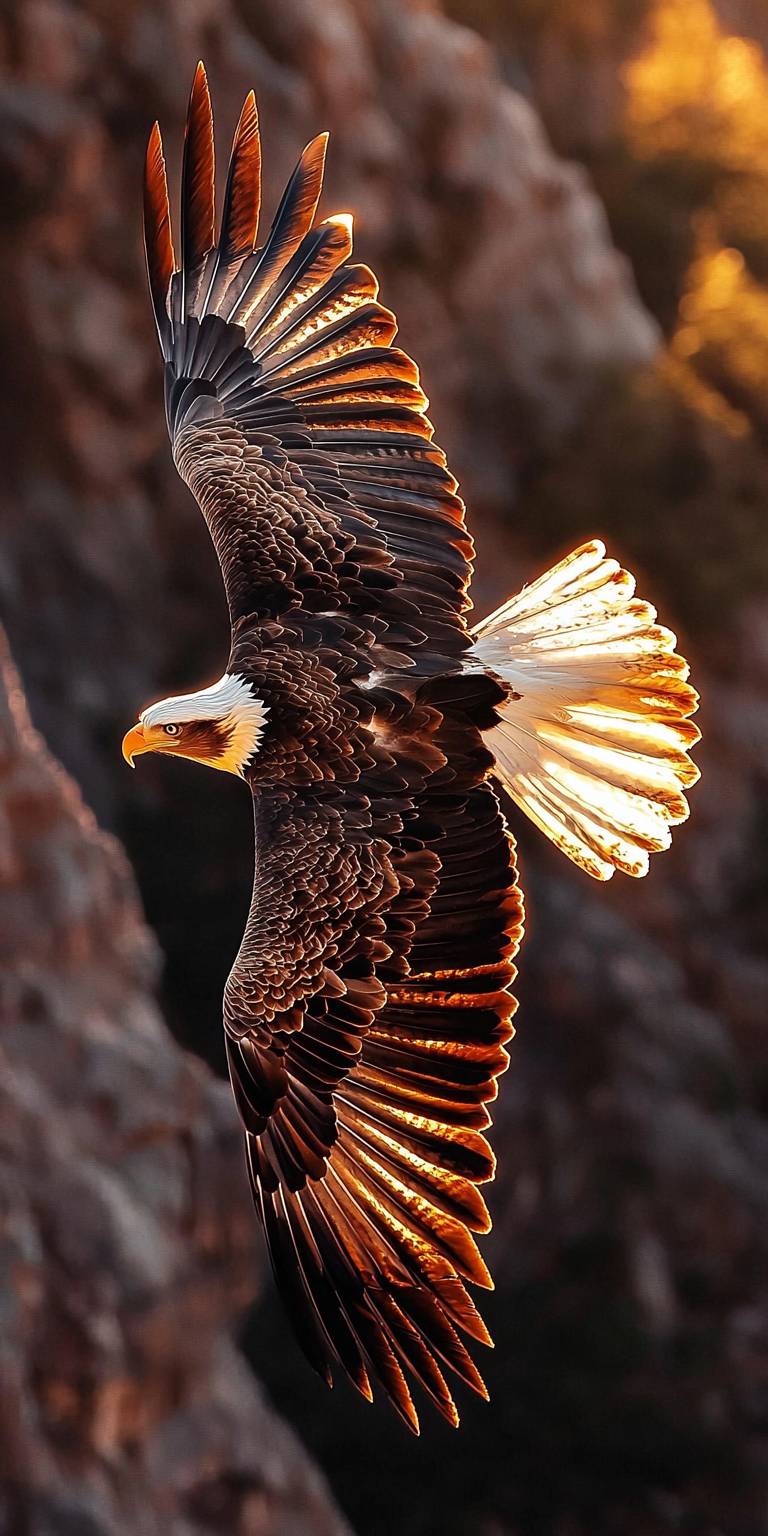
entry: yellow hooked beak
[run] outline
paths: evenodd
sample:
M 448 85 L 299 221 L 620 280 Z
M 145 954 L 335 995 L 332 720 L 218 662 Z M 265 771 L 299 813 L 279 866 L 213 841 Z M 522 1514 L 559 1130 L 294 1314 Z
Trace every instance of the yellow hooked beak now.
M 134 756 L 153 750 L 146 740 L 144 728 L 141 724 L 137 724 L 125 734 L 122 744 L 122 753 L 127 763 L 134 768 Z

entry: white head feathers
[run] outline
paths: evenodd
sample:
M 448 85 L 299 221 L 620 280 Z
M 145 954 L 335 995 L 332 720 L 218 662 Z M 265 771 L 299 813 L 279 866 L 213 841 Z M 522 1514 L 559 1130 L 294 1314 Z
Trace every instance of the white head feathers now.
M 220 758 L 210 760 L 210 765 L 240 775 L 260 743 L 268 710 L 266 705 L 253 693 L 251 683 L 237 674 L 225 673 L 217 682 L 197 692 L 163 699 L 147 707 L 140 716 L 140 723 L 152 727 L 208 719 L 216 722 L 230 737 L 226 751 Z

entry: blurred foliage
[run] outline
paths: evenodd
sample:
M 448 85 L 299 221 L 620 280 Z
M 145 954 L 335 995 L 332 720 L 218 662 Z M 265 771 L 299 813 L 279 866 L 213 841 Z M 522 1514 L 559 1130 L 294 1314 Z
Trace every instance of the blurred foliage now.
M 727 32 L 711 0 L 600 0 L 586 7 L 575 0 L 527 0 L 512 8 L 490 0 L 452 0 L 452 14 L 484 30 L 501 47 L 511 78 L 529 88 L 558 147 L 586 161 L 607 211 L 614 238 L 632 262 L 641 296 L 661 325 L 666 342 L 654 370 L 606 381 L 605 395 L 563 454 L 527 468 L 516 519 L 537 549 L 600 530 L 626 558 L 655 571 L 654 585 L 683 623 L 705 633 L 715 602 L 725 625 L 749 593 L 768 590 L 768 179 L 768 64 L 758 43 Z M 600 92 L 608 74 L 620 81 L 610 117 L 587 127 L 562 101 L 564 81 L 574 102 Z M 696 530 L 695 559 L 691 549 L 691 528 Z
M 670 356 L 712 388 L 701 396 L 704 410 L 708 407 L 736 436 L 748 435 L 750 421 L 758 431 L 768 425 L 766 391 L 768 376 L 768 290 L 749 275 L 743 255 L 733 247 L 704 248 L 689 269 L 687 288 L 679 307 L 679 323 L 670 344 Z
M 697 255 L 696 235 L 705 214 L 708 244 L 734 245 L 761 283 L 768 277 L 768 67 L 757 43 L 723 32 L 710 0 L 662 0 L 653 12 L 644 49 L 623 67 L 624 108 L 613 139 L 594 158 L 593 170 L 613 221 L 634 264 L 641 290 L 666 329 L 675 327 L 677 316 L 670 295 L 678 299 L 699 280 L 720 283 L 728 262 L 688 272 Z M 656 274 L 661 266 L 667 273 L 667 292 L 660 287 Z M 729 296 L 729 318 L 735 318 L 736 307 Z
M 671 155 L 710 161 L 721 170 L 752 173 L 754 166 L 768 166 L 768 99 L 765 68 L 760 48 L 753 42 L 723 32 L 709 0 L 660 0 L 653 12 L 648 47 L 625 68 L 627 103 L 625 130 L 637 156 L 651 158 Z
M 724 627 L 735 617 L 745 588 L 768 588 L 768 542 L 765 538 L 765 509 L 768 504 L 768 462 L 745 417 L 727 407 L 716 389 L 708 389 L 689 366 L 670 355 L 657 367 L 630 379 L 612 381 L 565 453 L 548 466 L 537 466 L 522 486 L 521 505 L 526 528 L 535 530 L 535 547 L 540 553 L 600 534 L 639 575 L 642 588 L 699 639 L 700 652 L 705 642 L 710 663 L 725 664 L 729 650 L 725 634 L 711 625 L 712 613 L 716 610 Z

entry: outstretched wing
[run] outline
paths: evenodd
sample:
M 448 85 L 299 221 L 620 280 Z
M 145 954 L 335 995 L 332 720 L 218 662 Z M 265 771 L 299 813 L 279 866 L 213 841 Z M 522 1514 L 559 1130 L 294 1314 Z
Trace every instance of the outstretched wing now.
M 182 267 L 175 269 L 159 133 L 153 130 L 147 162 L 147 258 L 159 337 L 166 364 L 166 404 L 176 464 L 200 503 L 222 565 L 240 671 L 277 636 L 310 659 L 346 700 L 344 748 L 305 791 L 270 758 L 254 791 L 258 866 L 249 921 L 224 999 L 231 1080 L 245 1128 L 250 1177 L 281 1290 L 308 1357 L 327 1379 L 339 1363 L 366 1396 L 375 1373 L 407 1423 L 418 1427 L 405 1372 L 416 1378 L 451 1423 L 458 1420 L 447 1375 L 485 1391 L 461 1335 L 489 1341 L 465 1283 L 490 1284 L 472 1235 L 490 1225 L 477 1185 L 492 1176 L 493 1160 L 485 1136 L 514 1004 L 508 992 L 522 916 L 511 845 L 487 776 L 492 760 L 482 741 L 504 692 L 480 667 L 465 664 L 471 641 L 463 618 L 472 551 L 455 482 L 433 440 L 414 363 L 392 345 L 396 321 L 380 304 L 372 272 L 351 262 L 351 220 L 342 215 L 313 227 L 326 141 L 314 140 L 298 163 L 263 246 L 255 249 L 260 161 L 254 99 L 247 99 L 235 137 L 218 243 L 214 236 L 213 141 L 207 86 L 200 67 L 192 91 L 182 177 Z
M 381 837 L 382 806 L 361 787 L 355 796 L 339 791 L 324 799 L 258 797 L 256 808 L 259 871 L 244 941 L 227 987 L 225 1021 L 231 1078 L 246 1132 L 247 1159 L 255 1203 L 262 1219 L 278 1285 L 308 1359 L 330 1384 L 337 1364 L 369 1399 L 374 1373 L 410 1428 L 419 1428 L 407 1377 L 415 1378 L 450 1424 L 458 1424 L 450 1376 L 487 1395 L 466 1341 L 491 1342 L 466 1286 L 492 1283 L 472 1234 L 487 1232 L 491 1223 L 478 1186 L 493 1176 L 494 1160 L 485 1136 L 498 1075 L 505 1069 L 514 1003 L 508 991 L 522 916 L 511 849 L 493 791 L 468 773 L 398 800 L 404 833 Z
M 366 266 L 350 263 L 352 217 L 336 215 L 313 227 L 323 176 L 326 134 L 310 142 L 291 177 L 263 245 L 255 249 L 259 209 L 260 155 L 255 102 L 248 96 L 234 137 L 218 244 L 215 240 L 213 129 L 205 72 L 199 65 L 190 100 L 182 173 L 182 265 L 176 271 L 161 141 L 157 124 L 150 138 L 146 166 L 145 233 L 150 289 L 165 363 L 167 416 L 177 467 L 199 501 L 221 562 L 233 627 L 278 614 L 297 601 L 310 610 L 324 611 L 331 597 L 366 616 L 379 643 L 375 662 L 388 665 L 387 643 L 401 649 L 403 616 L 429 621 L 432 664 L 421 654 L 420 669 L 465 652 L 470 640 L 456 616 L 465 606 L 472 546 L 464 526 L 462 502 L 423 412 L 426 404 L 414 363 L 393 344 L 396 320 L 378 301 L 376 278 Z

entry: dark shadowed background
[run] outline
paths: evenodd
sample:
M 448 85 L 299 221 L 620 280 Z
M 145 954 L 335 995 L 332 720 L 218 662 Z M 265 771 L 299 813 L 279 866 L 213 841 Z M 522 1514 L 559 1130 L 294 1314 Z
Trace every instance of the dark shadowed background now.
M 766 0 L 491 0 L 235 0 L 18 0 L 0 5 L 0 517 L 0 607 L 32 718 L 61 771 L 31 728 L 8 660 L 0 710 L 0 913 L 5 961 L 0 996 L 0 1530 L 4 1536 L 338 1536 L 350 1526 L 361 1536 L 761 1536 L 768 1528 L 768 1333 L 766 1254 L 768 1135 L 768 9 Z M 171 466 L 140 240 L 140 178 L 148 126 L 161 117 L 175 187 L 187 90 L 199 55 L 208 66 L 223 154 L 248 87 L 258 90 L 269 209 L 302 145 L 322 127 L 332 133 L 324 211 L 353 210 L 359 257 L 374 266 L 422 373 L 439 439 L 461 481 L 479 550 L 475 602 L 481 612 L 584 537 L 599 535 L 632 567 L 693 660 L 704 734 L 690 822 L 644 881 L 595 886 L 516 821 L 528 913 L 513 1064 L 501 1087 L 494 1143 L 500 1162 L 487 1255 L 498 1284 L 486 1307 L 497 1350 L 485 1363 L 492 1405 L 467 1400 L 458 1435 L 428 1421 L 419 1442 L 340 1383 L 330 1397 L 297 1355 L 254 1242 L 235 1120 L 221 1071 L 220 997 L 250 897 L 251 813 L 241 785 L 188 766 L 146 758 L 132 776 L 120 758 L 120 736 L 149 699 L 210 681 L 226 662 L 227 626 L 218 570 L 201 518 Z M 280 1414 L 326 1474 L 330 1493 Z

